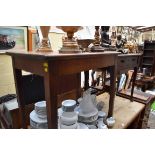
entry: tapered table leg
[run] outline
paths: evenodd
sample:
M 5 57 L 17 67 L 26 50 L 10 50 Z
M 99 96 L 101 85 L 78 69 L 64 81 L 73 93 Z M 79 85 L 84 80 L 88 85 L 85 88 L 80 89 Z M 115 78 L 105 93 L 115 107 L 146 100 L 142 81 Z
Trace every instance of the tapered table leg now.
M 109 95 L 110 93 L 109 106 L 108 117 L 112 117 L 113 116 L 114 102 L 115 97 L 115 93 L 116 85 L 115 87 L 116 73 L 116 66 L 111 66 L 110 69 L 110 90 Z
M 22 85 L 23 81 L 22 83 L 22 71 L 13 67 L 14 75 L 15 83 L 16 87 L 17 99 L 19 107 L 19 111 L 21 118 L 21 120 L 22 128 L 26 129 L 27 128 L 26 123 L 26 114 L 25 105 L 26 105 L 24 97 L 24 91 Z
M 85 77 L 84 90 L 87 90 L 89 87 L 89 71 L 85 71 L 84 73 Z
M 59 78 L 54 76 L 50 76 L 50 75 L 51 74 L 47 73 L 44 78 L 45 93 L 45 97 L 47 109 L 47 116 L 48 124 L 48 128 L 52 129 L 56 129 L 58 128 L 57 115 L 57 96 L 58 86 Z

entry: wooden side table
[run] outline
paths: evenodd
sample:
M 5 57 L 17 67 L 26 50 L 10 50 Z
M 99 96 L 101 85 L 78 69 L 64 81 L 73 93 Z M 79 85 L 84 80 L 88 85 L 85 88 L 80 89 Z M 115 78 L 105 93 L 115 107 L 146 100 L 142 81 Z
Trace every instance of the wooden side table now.
M 69 54 L 60 54 L 57 52 L 8 52 L 6 53 L 12 57 L 14 74 L 15 81 L 18 100 L 19 105 L 22 119 L 22 127 L 26 129 L 25 118 L 25 106 L 26 104 L 24 100 L 24 95 L 22 85 L 22 70 L 23 70 L 42 76 L 44 80 L 45 98 L 47 105 L 47 110 L 48 128 L 57 128 L 57 112 L 58 96 L 62 93 L 66 93 L 64 92 L 69 91 L 72 89 L 76 89 L 76 98 L 80 97 L 81 91 L 80 75 L 82 71 L 87 71 L 92 69 L 99 68 L 110 67 L 110 84 L 111 82 L 110 92 L 109 107 L 108 116 L 112 116 L 113 114 L 114 103 L 115 91 L 115 83 L 117 67 L 117 60 L 118 52 L 109 52 L 91 53 Z M 68 86 L 72 83 L 71 87 Z M 74 76 L 74 78 L 71 77 Z

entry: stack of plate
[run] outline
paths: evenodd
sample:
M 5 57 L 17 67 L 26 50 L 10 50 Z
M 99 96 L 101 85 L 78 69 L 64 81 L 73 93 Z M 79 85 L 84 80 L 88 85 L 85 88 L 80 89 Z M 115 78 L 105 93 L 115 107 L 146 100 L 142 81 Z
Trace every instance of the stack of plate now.
M 47 121 L 46 106 L 46 102 L 44 101 L 39 102 L 35 103 L 35 110 L 33 110 L 30 114 L 30 127 L 33 129 L 47 129 L 48 127 Z

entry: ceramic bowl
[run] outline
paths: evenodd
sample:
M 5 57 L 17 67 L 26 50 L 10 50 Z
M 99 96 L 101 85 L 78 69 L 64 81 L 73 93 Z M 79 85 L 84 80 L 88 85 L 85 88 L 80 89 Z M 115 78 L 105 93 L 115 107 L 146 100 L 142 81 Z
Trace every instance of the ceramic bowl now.
M 63 112 L 61 116 L 60 115 L 60 120 L 61 124 L 67 125 L 71 125 L 76 123 L 78 119 L 78 116 L 76 112 Z
M 115 123 L 115 119 L 112 117 L 109 118 L 108 117 L 106 121 L 108 126 L 109 127 L 113 127 L 113 126 Z
M 98 114 L 98 118 L 106 118 L 106 116 L 107 116 L 105 112 L 101 111 L 99 111 Z
M 96 122 L 98 118 L 98 111 L 97 110 L 93 112 L 88 114 L 83 114 L 79 112 L 78 117 L 78 121 L 86 124 L 94 124 L 94 122 Z
M 68 99 L 70 100 L 64 100 L 62 103 L 62 108 L 64 112 L 73 112 L 76 106 L 76 101 L 74 100 Z

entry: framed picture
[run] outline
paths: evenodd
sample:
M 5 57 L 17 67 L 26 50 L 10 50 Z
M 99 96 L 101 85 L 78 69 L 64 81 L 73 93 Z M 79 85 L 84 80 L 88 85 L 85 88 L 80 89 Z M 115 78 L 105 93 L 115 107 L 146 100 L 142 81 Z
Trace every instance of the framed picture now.
M 13 26 L 9 27 L 5 26 L 0 26 L 0 52 L 4 52 L 8 50 L 19 51 L 27 51 L 28 49 L 28 27 L 26 26 L 20 26 L 22 27 L 17 26 Z
M 28 51 L 32 51 L 36 50 L 39 46 L 40 40 L 39 35 L 37 29 L 32 29 L 31 27 L 28 31 L 28 40 L 29 42 Z

